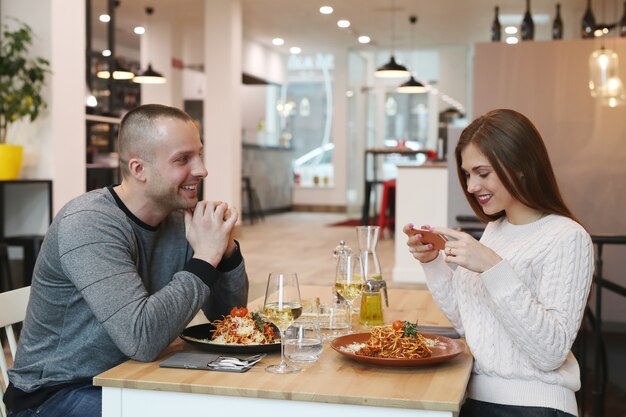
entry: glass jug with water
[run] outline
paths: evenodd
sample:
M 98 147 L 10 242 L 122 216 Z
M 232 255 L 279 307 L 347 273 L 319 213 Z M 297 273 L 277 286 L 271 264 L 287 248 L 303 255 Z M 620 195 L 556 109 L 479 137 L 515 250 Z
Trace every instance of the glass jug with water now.
M 362 272 L 366 282 L 366 287 L 362 293 L 361 304 L 359 315 L 359 323 L 369 326 L 384 325 L 382 297 L 384 297 L 386 307 L 389 307 L 386 283 L 382 278 L 382 274 L 378 257 L 376 251 L 380 229 L 378 226 L 360 226 L 356 228 L 359 245 Z

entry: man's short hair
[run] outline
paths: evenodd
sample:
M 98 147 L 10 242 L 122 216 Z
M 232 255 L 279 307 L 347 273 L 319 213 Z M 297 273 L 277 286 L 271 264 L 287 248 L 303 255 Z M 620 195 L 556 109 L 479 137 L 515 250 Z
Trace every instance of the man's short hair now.
M 130 173 L 128 167 L 128 163 L 131 158 L 139 157 L 147 160 L 151 160 L 154 150 L 154 146 L 150 146 L 155 140 L 159 120 L 172 119 L 193 123 L 193 119 L 185 112 L 177 108 L 158 104 L 147 104 L 135 108 L 126 113 L 121 122 L 118 135 L 118 146 L 121 172 L 123 177 L 127 177 Z

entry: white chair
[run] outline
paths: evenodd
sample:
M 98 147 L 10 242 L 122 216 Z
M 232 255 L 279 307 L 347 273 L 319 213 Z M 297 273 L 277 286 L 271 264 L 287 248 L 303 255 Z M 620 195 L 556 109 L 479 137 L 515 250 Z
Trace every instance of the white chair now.
M 12 358 L 15 358 L 17 345 L 12 325 L 23 321 L 25 316 L 30 293 L 30 286 L 6 292 L 0 293 L 0 326 L 5 330 Z M 4 394 L 5 387 L 8 385 L 8 374 L 7 376 L 8 367 L 5 356 L 4 347 L 0 340 L 0 367 L 2 378 L 0 382 L 0 394 Z M 0 416 L 6 417 L 7 412 L 0 396 Z

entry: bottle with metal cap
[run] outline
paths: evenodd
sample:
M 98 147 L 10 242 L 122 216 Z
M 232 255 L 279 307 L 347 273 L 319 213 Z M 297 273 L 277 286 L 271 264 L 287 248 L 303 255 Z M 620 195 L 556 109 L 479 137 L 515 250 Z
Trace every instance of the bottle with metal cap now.
M 337 282 L 337 277 L 341 276 L 345 276 L 351 269 L 347 263 L 351 261 L 349 256 L 352 254 L 352 249 L 346 245 L 345 241 L 341 240 L 338 244 L 333 251 L 333 256 L 337 261 L 335 275 L 335 279 L 332 286 L 333 290 L 333 296 L 336 301 L 344 301 L 343 297 L 335 290 L 334 282 Z

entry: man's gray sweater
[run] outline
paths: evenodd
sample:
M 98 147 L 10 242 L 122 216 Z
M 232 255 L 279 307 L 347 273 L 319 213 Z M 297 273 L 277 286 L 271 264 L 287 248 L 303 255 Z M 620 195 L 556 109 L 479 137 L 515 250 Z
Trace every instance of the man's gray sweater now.
M 46 236 L 34 270 L 29 304 L 13 369 L 9 373 L 9 378 L 15 387 L 25 392 L 31 392 L 41 387 L 86 380 L 130 358 L 142 361 L 152 361 L 175 339 L 202 307 L 209 320 L 222 317 L 233 305 L 244 306 L 247 301 L 248 282 L 242 258 L 238 251 L 215 268 L 203 261 L 191 258 L 192 250 L 185 237 L 183 212 L 174 212 L 156 228 L 148 226 L 132 215 L 110 187 L 87 193 L 68 203 L 56 216 Z

